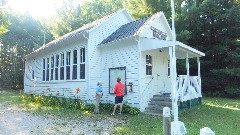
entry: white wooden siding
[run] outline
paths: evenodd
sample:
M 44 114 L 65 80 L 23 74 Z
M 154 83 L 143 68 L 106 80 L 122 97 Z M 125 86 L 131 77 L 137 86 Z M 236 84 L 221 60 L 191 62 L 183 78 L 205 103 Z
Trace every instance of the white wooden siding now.
M 151 51 L 145 51 L 141 53 L 141 57 L 140 82 L 140 94 L 141 96 L 142 94 L 140 103 L 141 105 L 141 111 L 145 111 L 143 110 L 147 107 L 148 103 L 153 96 L 153 95 L 162 93 L 167 92 L 169 92 L 169 85 L 170 79 L 168 76 L 168 70 L 167 66 L 168 58 L 168 51 L 161 52 L 158 50 L 153 50 Z M 152 57 L 152 75 L 146 75 L 146 55 L 151 55 Z
M 139 79 L 138 81 L 139 75 L 139 55 L 137 43 L 138 42 L 129 40 L 127 41 L 114 43 L 114 45 L 112 45 L 106 46 L 101 48 L 101 65 L 102 63 L 100 74 L 101 72 L 101 76 L 103 83 L 103 87 L 104 93 L 103 100 L 106 102 L 110 102 L 114 103 L 114 100 L 115 94 L 109 94 L 109 68 L 124 67 L 126 67 L 126 86 L 129 82 L 133 82 L 133 87 L 132 92 L 128 92 L 130 91 L 128 89 L 127 95 L 124 96 L 124 102 L 126 102 L 132 106 L 139 107 L 140 107 L 139 103 L 140 99 L 139 90 Z
M 89 40 L 88 47 L 89 53 L 88 51 L 89 63 L 88 61 L 89 67 L 89 91 L 89 95 L 88 99 L 91 100 L 95 100 L 95 94 L 96 84 L 97 82 L 102 80 L 103 77 L 101 75 L 101 70 L 100 70 L 103 64 L 101 62 L 102 52 L 101 54 L 99 50 L 96 46 L 100 43 L 111 34 L 115 31 L 121 26 L 129 22 L 129 21 L 128 17 L 124 16 L 126 15 L 122 13 L 112 17 L 108 20 L 104 22 L 101 26 L 95 29 L 89 33 Z
M 70 98 L 74 98 L 74 93 L 76 90 L 76 88 L 80 88 L 80 92 L 79 97 L 84 100 L 87 100 L 87 71 L 87 65 L 85 64 L 86 68 L 85 75 L 85 79 L 81 80 L 56 80 L 42 81 L 42 75 L 43 69 L 42 71 L 43 63 L 43 58 L 48 58 L 50 59 L 51 57 L 64 52 L 66 54 L 66 51 L 74 50 L 75 49 L 80 50 L 80 48 L 84 48 L 85 46 L 85 50 L 86 54 L 87 54 L 87 47 L 86 49 L 87 42 L 86 40 L 78 39 L 80 40 L 75 40 L 75 42 L 68 42 L 60 43 L 63 44 L 58 46 L 62 46 L 56 49 L 52 49 L 48 51 L 44 51 L 44 53 L 40 53 L 40 54 L 34 57 L 28 58 L 28 59 L 25 64 L 24 91 L 25 93 L 32 94 L 43 94 L 48 95 L 53 94 L 51 95 L 56 96 L 57 93 L 59 93 L 59 96 Z M 32 66 L 34 70 L 36 79 L 35 88 L 34 87 L 34 80 L 31 79 L 31 70 L 28 69 L 29 66 Z M 66 66 L 66 60 L 65 58 L 65 68 Z M 72 70 L 72 65 L 70 68 L 71 72 Z M 72 79 L 72 75 L 70 72 L 70 76 Z M 87 55 L 85 57 L 86 61 L 87 59 Z M 80 61 L 79 56 L 78 57 L 78 61 Z M 78 69 L 79 69 L 79 63 L 78 65 Z M 49 73 L 50 74 L 51 73 L 51 69 Z M 78 75 L 79 75 L 79 71 L 78 70 Z M 66 55 L 64 57 L 66 58 Z M 66 72 L 66 67 L 65 70 Z M 50 75 L 49 76 L 50 79 Z

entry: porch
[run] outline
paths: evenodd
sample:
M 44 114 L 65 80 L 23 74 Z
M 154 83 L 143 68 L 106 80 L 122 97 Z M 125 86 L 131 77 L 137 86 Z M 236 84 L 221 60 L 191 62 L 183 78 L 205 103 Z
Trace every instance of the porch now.
M 167 91 L 171 94 L 170 97 L 173 101 L 173 96 L 179 103 L 180 101 L 180 108 L 186 107 L 190 107 L 191 105 L 191 101 L 193 101 L 197 100 L 197 102 L 201 99 L 202 95 L 201 88 L 201 84 L 200 63 L 200 57 L 204 56 L 205 54 L 193 48 L 182 43 L 177 41 L 175 45 L 172 41 L 159 40 L 157 39 L 141 38 L 140 41 L 140 46 L 141 52 L 157 51 L 161 53 L 161 52 L 165 52 L 165 55 L 168 55 L 169 66 L 168 73 L 168 78 L 169 84 L 168 82 L 169 88 L 168 86 L 169 91 Z M 186 66 L 186 72 L 183 74 L 178 74 L 176 68 L 176 61 L 178 60 L 185 60 Z M 194 76 L 190 76 L 190 72 L 189 59 L 194 59 L 192 58 L 196 59 L 197 67 L 197 72 Z M 176 76 L 172 76 L 174 72 L 176 72 Z M 176 90 L 174 93 L 174 89 Z

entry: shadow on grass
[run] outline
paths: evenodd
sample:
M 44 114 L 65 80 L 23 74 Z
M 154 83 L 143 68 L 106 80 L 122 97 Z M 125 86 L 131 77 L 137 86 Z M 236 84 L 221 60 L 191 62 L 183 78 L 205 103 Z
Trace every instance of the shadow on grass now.
M 185 123 L 185 125 L 187 129 L 188 134 L 195 135 L 199 135 L 200 131 L 200 129 L 204 127 L 208 127 L 212 129 L 215 133 L 217 135 L 239 135 L 240 131 L 239 125 L 240 117 L 236 116 L 240 116 L 240 112 L 237 108 L 233 108 L 225 107 L 220 105 L 216 106 L 215 104 L 212 104 L 212 100 L 205 100 L 202 105 L 199 105 L 192 108 L 191 109 L 187 109 L 181 112 L 180 116 L 180 120 Z M 220 100 L 222 99 L 217 99 Z

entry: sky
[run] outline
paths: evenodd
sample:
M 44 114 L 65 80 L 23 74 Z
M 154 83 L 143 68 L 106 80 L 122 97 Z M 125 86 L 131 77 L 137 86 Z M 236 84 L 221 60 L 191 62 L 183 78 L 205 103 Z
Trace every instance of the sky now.
M 14 11 L 22 13 L 28 12 L 29 13 L 34 17 L 40 17 L 49 18 L 53 15 L 55 14 L 55 7 L 58 7 L 62 5 L 63 0 L 8 0 L 8 6 Z M 80 4 L 83 0 L 79 0 Z

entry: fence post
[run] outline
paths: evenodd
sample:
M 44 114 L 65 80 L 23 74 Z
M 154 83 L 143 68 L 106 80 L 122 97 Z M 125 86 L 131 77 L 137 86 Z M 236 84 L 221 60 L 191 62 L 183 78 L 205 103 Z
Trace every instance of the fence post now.
M 206 127 L 205 127 L 201 129 L 200 130 L 200 135 L 215 135 L 215 134 L 210 128 Z
M 170 112 L 170 108 L 168 107 L 164 107 L 163 110 L 163 129 L 164 135 L 171 135 L 171 121 Z

